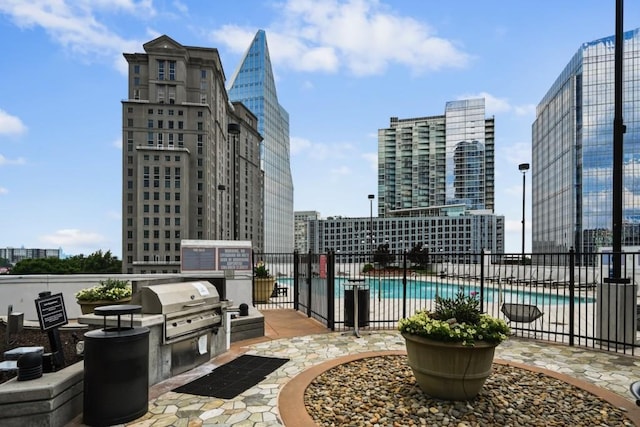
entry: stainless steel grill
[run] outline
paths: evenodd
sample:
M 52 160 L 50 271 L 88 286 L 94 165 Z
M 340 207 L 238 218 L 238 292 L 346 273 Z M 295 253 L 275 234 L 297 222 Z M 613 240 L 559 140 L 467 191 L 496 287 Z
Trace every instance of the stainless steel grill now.
M 220 300 L 217 289 L 207 281 L 196 281 L 192 282 L 184 282 L 147 286 L 140 289 L 139 296 L 143 314 L 163 314 L 165 319 L 163 337 L 163 343 L 167 344 L 201 335 L 203 331 L 212 330 L 222 325 L 222 310 L 225 302 Z
M 192 281 L 145 285 L 139 286 L 132 301 L 142 306 L 142 313 L 159 315 L 163 316 L 162 332 L 156 341 L 156 368 L 162 379 L 184 372 L 209 360 L 213 356 L 226 350 L 226 340 L 224 312 L 230 303 L 225 300 L 221 301 L 217 288 L 207 281 Z

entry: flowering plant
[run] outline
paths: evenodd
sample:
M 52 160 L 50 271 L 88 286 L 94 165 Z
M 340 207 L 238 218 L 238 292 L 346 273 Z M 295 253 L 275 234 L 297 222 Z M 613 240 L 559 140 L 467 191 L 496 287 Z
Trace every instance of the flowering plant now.
M 87 301 L 87 302 L 104 300 L 109 301 L 115 301 L 132 297 L 132 288 L 127 280 L 108 279 L 104 281 L 100 281 L 100 284 L 90 288 L 86 288 L 79 291 L 74 295 L 78 301 Z
M 269 271 L 266 267 L 265 263 L 263 261 L 259 261 L 254 268 L 254 274 L 256 278 L 268 278 L 272 277 L 269 273 Z
M 421 336 L 438 341 L 449 342 L 458 342 L 464 345 L 472 345 L 477 341 L 483 341 L 498 344 L 507 339 L 510 330 L 505 321 L 480 312 L 479 302 L 474 291 L 468 296 L 464 295 L 463 291 L 459 291 L 454 298 L 448 298 L 436 297 L 436 308 L 433 313 L 426 311 L 418 311 L 413 316 L 399 320 L 398 326 L 399 332 Z

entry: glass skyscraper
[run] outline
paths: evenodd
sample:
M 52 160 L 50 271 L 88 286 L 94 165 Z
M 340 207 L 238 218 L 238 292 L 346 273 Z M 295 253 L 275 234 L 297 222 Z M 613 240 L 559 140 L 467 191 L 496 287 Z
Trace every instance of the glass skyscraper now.
M 614 95 L 614 63 L 615 37 L 611 36 L 583 44 L 556 80 L 537 107 L 536 116 L 532 129 L 532 229 L 533 252 L 538 253 L 565 251 L 573 246 L 578 252 L 591 253 L 603 246 L 612 246 L 612 186 Z M 637 29 L 624 33 L 623 88 L 623 120 L 627 130 L 624 135 L 623 198 L 623 246 L 640 245 L 640 108 L 640 33 Z
M 378 130 L 378 212 L 380 216 L 393 216 L 404 210 L 449 205 L 462 205 L 465 209 L 494 211 L 494 118 L 485 118 L 485 99 L 469 99 L 447 102 L 444 115 L 402 119 L 391 117 L 389 128 Z
M 264 250 L 269 253 L 292 252 L 294 248 L 293 184 L 290 165 L 289 116 L 285 109 L 279 104 L 276 89 L 265 32 L 259 29 L 230 82 L 229 95 L 230 100 L 242 102 L 258 119 L 258 130 L 264 138 L 261 149 L 261 165 L 264 171 Z

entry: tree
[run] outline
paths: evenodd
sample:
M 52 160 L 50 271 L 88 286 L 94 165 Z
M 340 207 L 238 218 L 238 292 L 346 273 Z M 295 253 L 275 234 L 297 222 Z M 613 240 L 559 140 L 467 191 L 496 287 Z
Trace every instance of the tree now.
M 378 246 L 374 254 L 374 261 L 380 265 L 384 268 L 393 260 L 393 256 L 389 250 L 389 243 L 385 244 L 378 245 Z
M 413 246 L 407 255 L 409 261 L 417 265 L 421 268 L 424 268 L 429 262 L 429 253 L 427 248 L 424 248 L 422 243 L 418 243 Z
M 8 259 L 2 258 L 0 256 L 0 267 L 11 267 L 12 264 L 10 263 Z
M 10 274 L 18 275 L 39 274 L 88 274 L 111 273 L 121 273 L 122 262 L 108 251 L 103 254 L 101 250 L 98 251 L 86 257 L 82 254 L 64 259 L 54 258 L 26 259 L 18 262 L 11 270 Z

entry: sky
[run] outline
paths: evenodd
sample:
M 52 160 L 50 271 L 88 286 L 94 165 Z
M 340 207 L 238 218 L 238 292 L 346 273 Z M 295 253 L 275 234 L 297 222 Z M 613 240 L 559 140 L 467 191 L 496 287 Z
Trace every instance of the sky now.
M 487 116 L 495 116 L 496 214 L 506 217 L 505 251 L 520 252 L 523 189 L 518 164 L 531 162 L 531 127 L 535 117 L 535 108 L 582 43 L 615 34 L 615 1 L 595 0 L 484 0 L 423 0 L 383 1 L 345 0 L 209 1 L 139 0 L 0 0 L 0 38 L 3 42 L 3 74 L 0 83 L 0 247 L 61 248 L 66 255 L 88 255 L 100 249 L 121 257 L 121 157 L 122 101 L 127 95 L 127 65 L 122 54 L 144 52 L 142 45 L 164 33 L 183 45 L 218 48 L 228 83 L 257 30 L 265 29 L 280 103 L 290 114 L 291 166 L 294 185 L 294 210 L 318 210 L 322 216 L 368 217 L 371 211 L 367 194 L 377 195 L 377 130 L 389 127 L 390 117 L 409 118 L 444 114 L 445 103 L 457 99 L 485 97 Z M 626 1 L 624 30 L 640 27 L 640 1 Z M 526 251 L 530 251 L 531 180 L 528 172 L 525 193 Z

